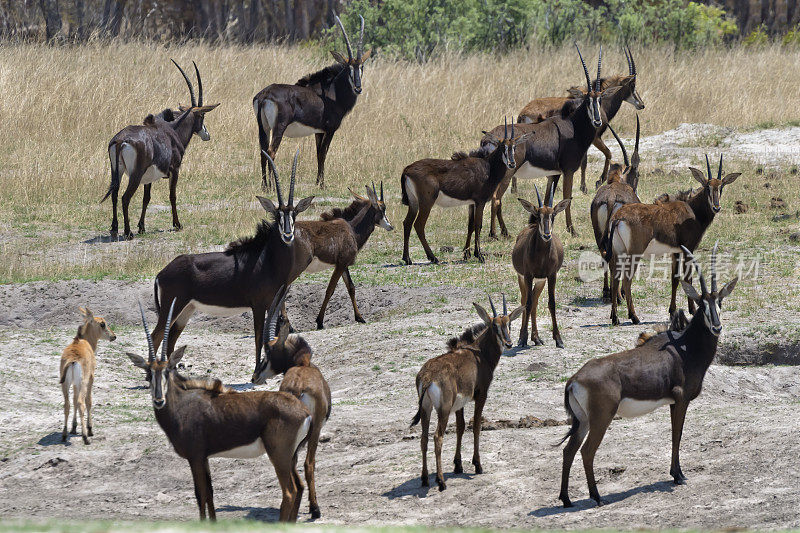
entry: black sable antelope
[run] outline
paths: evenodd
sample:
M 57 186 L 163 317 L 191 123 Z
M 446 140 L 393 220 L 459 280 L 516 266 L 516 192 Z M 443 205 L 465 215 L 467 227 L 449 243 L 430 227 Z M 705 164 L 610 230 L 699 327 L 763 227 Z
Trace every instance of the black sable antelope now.
M 248 392 L 234 392 L 224 387 L 220 380 L 195 380 L 184 378 L 175 368 L 183 356 L 186 346 L 182 346 L 167 358 L 166 342 L 159 358 L 148 330 L 143 309 L 139 304 L 148 347 L 148 360 L 131 353 L 127 354 L 135 366 L 142 368 L 152 375 L 150 390 L 156 419 L 178 455 L 187 460 L 190 464 L 200 519 L 216 520 L 212 486 L 208 459 L 216 457 L 239 458 L 258 458 L 266 453 L 274 467 L 283 494 L 279 519 L 286 522 L 296 522 L 304 486 L 296 468 L 298 450 L 306 441 L 313 420 L 303 403 L 293 395 L 286 392 L 252 391 Z M 164 336 L 170 341 L 168 328 Z
M 739 278 L 735 278 L 718 291 L 715 267 L 716 245 L 711 258 L 711 292 L 707 290 L 705 280 L 690 251 L 684 247 L 683 252 L 697 269 L 701 290 L 700 294 L 689 282 L 681 281 L 684 292 L 699 308 L 682 332 L 669 331 L 656 335 L 635 348 L 589 361 L 566 383 L 564 399 L 565 408 L 572 422 L 570 430 L 562 441 L 569 439 L 563 453 L 562 483 L 559 498 L 566 508 L 572 506 L 568 491 L 570 467 L 580 446 L 591 499 L 599 505 L 604 504 L 597 489 L 593 468 L 595 454 L 608 427 L 615 415 L 626 417 L 642 416 L 664 405 L 670 405 L 672 432 L 672 453 L 670 473 L 677 485 L 687 481 L 680 467 L 679 449 L 686 412 L 690 402 L 700 394 L 706 372 L 716 354 L 719 337 L 722 331 L 720 308 L 722 302 L 733 290 Z
M 280 310 L 283 306 L 288 291 L 285 289 L 276 295 L 267 317 L 265 327 L 267 333 L 264 344 L 264 356 L 252 379 L 254 384 L 262 384 L 265 380 L 278 374 L 285 374 L 279 389 L 298 397 L 311 413 L 312 423 L 308 438 L 307 454 L 304 465 L 304 471 L 309 490 L 309 507 L 313 519 L 321 516 L 316 494 L 315 477 L 315 456 L 322 428 L 330 416 L 332 403 L 329 385 L 318 368 L 311 361 L 312 351 L 305 339 L 297 335 L 290 335 L 288 321 L 284 320 Z
M 462 152 L 454 153 L 450 159 L 423 159 L 408 165 L 403 171 L 401 177 L 402 203 L 408 206 L 408 212 L 404 222 L 404 237 L 403 260 L 406 265 L 412 265 L 409 250 L 409 242 L 412 224 L 430 262 L 439 263 L 426 240 L 425 227 L 434 204 L 445 208 L 469 205 L 468 229 L 467 240 L 463 252 L 465 260 L 469 258 L 471 234 L 475 233 L 475 257 L 481 262 L 485 261 L 480 246 L 480 237 L 484 208 L 508 169 L 515 169 L 516 145 L 525 142 L 529 135 L 514 136 L 514 127 L 512 123 L 510 136 L 508 125 L 504 124 L 499 131 L 492 133 L 483 132 L 494 144 L 491 149 L 475 150 L 468 155 Z
M 137 230 L 141 234 L 145 232 L 145 216 L 151 193 L 151 185 L 162 178 L 169 179 L 173 227 L 178 231 L 182 227 L 178 219 L 176 203 L 176 191 L 179 171 L 184 154 L 193 135 L 197 134 L 204 141 L 210 140 L 210 135 L 204 123 L 205 114 L 220 105 L 203 105 L 203 85 L 197 65 L 193 62 L 198 84 L 199 98 L 196 98 L 191 81 L 181 67 L 173 60 L 187 83 L 190 93 L 191 107 L 179 107 L 180 115 L 176 120 L 171 110 L 166 110 L 157 116 L 147 115 L 143 125 L 127 126 L 114 136 L 107 147 L 111 168 L 111 181 L 109 189 L 102 201 L 111 196 L 113 213 L 111 229 L 111 236 L 116 238 L 118 231 L 117 204 L 122 174 L 128 174 L 128 185 L 122 197 L 122 207 L 125 239 L 132 239 L 128 211 L 130 202 L 140 184 L 144 185 L 142 208 Z
M 166 307 L 160 303 L 175 300 L 176 317 L 171 325 L 173 331 L 167 353 L 171 354 L 178 337 L 194 312 L 199 311 L 218 316 L 230 316 L 252 310 L 254 319 L 256 366 L 260 359 L 263 323 L 268 306 L 281 286 L 287 286 L 305 270 L 312 258 L 310 249 L 305 241 L 295 238 L 295 217 L 311 205 L 314 196 L 305 198 L 294 205 L 294 192 L 298 150 L 293 162 L 288 201 L 284 203 L 277 172 L 272 159 L 268 158 L 274 179 L 278 201 L 278 207 L 268 198 L 257 197 L 271 221 L 263 220 L 259 226 L 255 236 L 241 239 L 230 244 L 226 251 L 179 255 L 158 273 L 154 283 L 154 296 L 159 318 L 153 333 L 153 340 L 158 348 L 168 323 Z
M 452 338 L 448 344 L 449 351 L 426 362 L 416 376 L 416 388 L 419 398 L 418 410 L 411 423 L 411 427 L 422 422 L 422 434 L 420 442 L 422 454 L 421 486 L 428 486 L 427 447 L 431 414 L 434 409 L 439 417 L 434 439 L 436 464 L 436 480 L 441 492 L 446 489 L 443 473 L 441 457 L 443 439 L 451 411 L 456 413 L 456 450 L 454 460 L 454 473 L 462 473 L 461 444 L 465 427 L 464 406 L 469 402 L 475 402 L 473 421 L 474 447 L 472 463 L 477 474 L 483 473 L 479 452 L 479 442 L 482 414 L 495 369 L 505 348 L 511 348 L 510 323 L 522 313 L 523 308 L 519 307 L 509 314 L 505 296 L 503 294 L 503 314 L 498 316 L 490 296 L 491 317 L 480 304 L 472 303 L 483 322 L 466 329 L 460 338 Z
M 272 84 L 260 91 L 252 100 L 259 130 L 259 142 L 262 153 L 261 162 L 263 186 L 267 187 L 266 154 L 275 158 L 283 136 L 297 138 L 314 134 L 316 139 L 318 167 L 317 186 L 324 187 L 324 164 L 332 138 L 346 116 L 354 107 L 358 96 L 362 91 L 363 65 L 372 51 L 363 52 L 364 20 L 362 16 L 357 53 L 354 58 L 351 44 L 340 19 L 336 15 L 335 20 L 343 32 L 348 54 L 347 60 L 337 51 L 331 51 L 336 63 L 300 79 L 294 84 Z

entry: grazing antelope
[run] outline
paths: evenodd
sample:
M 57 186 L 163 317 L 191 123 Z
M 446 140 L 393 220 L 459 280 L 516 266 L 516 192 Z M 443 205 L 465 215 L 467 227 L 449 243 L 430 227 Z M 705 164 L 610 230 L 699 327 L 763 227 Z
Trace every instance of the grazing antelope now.
M 721 210 L 720 201 L 723 188 L 737 179 L 740 173 L 732 173 L 722 177 L 722 155 L 720 160 L 717 178 L 712 177 L 710 164 L 706 155 L 708 179 L 698 169 L 690 167 L 691 175 L 703 186 L 700 190 L 685 201 L 666 201 L 653 204 L 633 203 L 622 206 L 611 216 L 606 256 L 610 258 L 609 267 L 612 275 L 611 298 L 612 307 L 611 318 L 613 324 L 619 324 L 617 313 L 617 299 L 613 295 L 619 294 L 620 282 L 626 299 L 629 317 L 635 325 L 640 323 L 634 309 L 631 286 L 639 260 L 644 256 L 652 258 L 672 254 L 672 284 L 671 301 L 668 312 L 671 316 L 676 309 L 677 288 L 679 277 L 678 270 L 682 247 L 694 251 L 717 213 Z M 689 302 L 689 311 L 694 313 L 694 303 L 690 297 Z
M 610 257 L 606 257 L 606 253 L 609 224 L 612 214 L 623 205 L 631 203 L 641 203 L 637 193 L 639 177 L 639 148 L 640 128 L 639 119 L 637 114 L 637 123 L 635 148 L 630 161 L 623 143 L 614 130 L 609 128 L 621 148 L 624 164 L 612 163 L 607 181 L 598 188 L 590 206 L 590 216 L 596 242 L 601 255 L 606 262 L 610 261 Z M 611 295 L 610 291 L 608 269 L 604 273 L 604 279 L 602 299 L 610 301 Z
M 394 228 L 387 220 L 382 181 L 379 199 L 373 183 L 372 190 L 367 186 L 367 198 L 357 195 L 351 191 L 356 200 L 344 209 L 335 208 L 321 215 L 321 220 L 313 221 L 297 221 L 296 230 L 300 238 L 306 241 L 311 248 L 313 259 L 305 271 L 312 273 L 333 267 L 334 271 L 329 282 L 324 299 L 317 318 L 317 329 L 323 329 L 325 311 L 338 283 L 339 277 L 343 277 L 352 303 L 356 322 L 365 323 L 356 303 L 355 288 L 348 268 L 355 263 L 357 254 L 364 245 L 376 227 L 380 226 L 391 232 Z
M 64 424 L 62 432 L 62 442 L 66 442 L 70 408 L 69 394 L 72 387 L 74 404 L 73 421 L 71 433 L 75 434 L 77 430 L 77 419 L 79 414 L 81 421 L 81 433 L 84 444 L 91 444 L 90 439 L 93 435 L 92 402 L 92 391 L 96 360 L 95 355 L 99 339 L 114 341 L 116 336 L 102 317 L 94 317 L 91 310 L 82 307 L 78 308 L 84 319 L 83 324 L 79 327 L 73 340 L 64 350 L 61 357 L 59 374 L 64 398 Z
M 701 288 L 699 294 L 690 282 L 681 281 L 684 292 L 699 308 L 682 332 L 668 331 L 655 336 L 635 348 L 589 361 L 566 383 L 564 404 L 571 421 L 571 427 L 562 442 L 569 440 L 563 452 L 562 482 L 559 498 L 566 508 L 572 506 L 568 491 L 570 467 L 580 446 L 591 498 L 600 506 L 604 503 L 598 492 L 593 469 L 595 454 L 608 427 L 615 415 L 626 417 L 642 416 L 664 405 L 670 405 L 672 432 L 672 453 L 670 473 L 676 484 L 684 484 L 686 479 L 680 467 L 679 448 L 688 404 L 700 394 L 705 374 L 715 355 L 722 328 L 720 317 L 720 304 L 733 290 L 739 278 L 735 278 L 718 291 L 715 267 L 716 245 L 711 260 L 711 292 L 707 290 L 704 278 L 689 249 L 683 246 L 683 252 L 697 270 Z
M 263 384 L 265 380 L 279 374 L 284 374 L 279 390 L 287 392 L 300 399 L 311 414 L 312 418 L 311 428 L 308 436 L 307 451 L 304 467 L 305 476 L 308 484 L 310 512 L 314 519 L 321 517 L 316 495 L 315 476 L 315 456 L 322 428 L 330 416 L 332 403 L 329 385 L 318 368 L 311 362 L 312 350 L 303 337 L 289 334 L 289 324 L 279 310 L 283 307 L 288 289 L 283 288 L 276 296 L 269 311 L 265 325 L 267 333 L 264 339 L 264 356 L 252 379 L 253 384 Z
M 424 228 L 434 204 L 444 208 L 470 205 L 467 241 L 463 252 L 465 260 L 469 258 L 471 234 L 475 233 L 475 257 L 482 263 L 485 259 L 480 247 L 480 237 L 484 207 L 508 169 L 513 169 L 516 165 L 515 146 L 528 140 L 528 134 L 514 137 L 514 124 L 510 136 L 507 123 L 496 134 L 483 132 L 494 144 L 490 150 L 485 149 L 471 152 L 469 155 L 463 152 L 454 153 L 450 159 L 423 159 L 408 165 L 403 171 L 401 177 L 402 203 L 408 206 L 408 212 L 404 222 L 404 237 L 403 260 L 407 266 L 412 264 L 409 252 L 409 242 L 412 224 L 431 263 L 439 263 L 427 241 Z
M 552 321 L 552 333 L 557 347 L 564 348 L 557 323 L 556 314 L 555 289 L 557 274 L 563 263 L 564 251 L 562 242 L 552 231 L 555 216 L 569 206 L 571 199 L 563 200 L 553 208 L 554 187 L 551 187 L 550 193 L 543 206 L 538 190 L 535 185 L 538 207 L 521 198 L 517 199 L 530 214 L 528 225 L 518 236 L 512 254 L 512 263 L 517 273 L 521 296 L 521 304 L 524 309 L 518 344 L 526 347 L 528 339 L 527 321 L 530 317 L 532 332 L 533 345 L 544 345 L 539 336 L 536 318 L 539 298 L 547 280 L 548 288 L 548 306 Z
M 612 96 L 603 100 L 601 104 L 601 113 L 603 117 L 603 124 L 597 131 L 596 136 L 592 144 L 603 153 L 605 158 L 603 171 L 595 186 L 597 187 L 606 180 L 611 162 L 611 152 L 602 140 L 602 136 L 606 128 L 616 115 L 623 103 L 627 102 L 637 110 L 643 110 L 646 106 L 636 90 L 636 81 L 637 73 L 635 63 L 630 49 L 626 46 L 624 50 L 628 64 L 629 76 L 614 76 L 596 79 L 595 84 L 599 81 L 600 89 L 619 86 L 619 90 Z M 518 119 L 518 123 L 537 123 L 560 114 L 563 107 L 569 100 L 584 97 L 584 91 L 578 87 L 573 87 L 568 90 L 568 97 L 551 97 L 537 98 L 528 103 L 520 113 Z M 580 165 L 581 171 L 581 191 L 587 193 L 585 178 L 587 165 L 587 157 L 585 153 Z M 512 193 L 516 191 L 516 176 L 512 182 Z
M 558 182 L 559 176 L 564 175 L 563 198 L 567 199 L 572 197 L 573 176 L 586 152 L 596 137 L 597 129 L 603 125 L 601 107 L 603 99 L 610 98 L 620 90 L 620 86 L 610 87 L 601 91 L 600 80 L 602 60 L 602 47 L 599 55 L 597 81 L 592 85 L 585 62 L 576 42 L 576 46 L 586 79 L 587 91 L 580 99 L 568 101 L 563 107 L 560 114 L 536 124 L 520 124 L 516 127 L 525 134 L 532 134 L 524 144 L 524 150 L 518 151 L 516 165 L 509 170 L 494 192 L 492 203 L 492 215 L 490 237 L 496 237 L 495 216 L 501 227 L 501 233 L 504 237 L 509 235 L 502 217 L 502 197 L 513 175 L 523 179 L 541 177 L 548 177 L 547 191 Z M 497 143 L 490 135 L 498 136 L 500 125 L 489 132 L 481 141 L 481 151 L 493 150 Z M 574 235 L 575 231 L 572 223 L 570 206 L 566 210 L 566 222 L 568 231 Z
M 318 171 L 316 184 L 324 188 L 324 168 L 326 156 L 333 136 L 346 116 L 354 108 L 358 96 L 362 91 L 363 66 L 372 51 L 363 52 L 364 20 L 360 15 L 361 22 L 360 35 L 355 58 L 347 33 L 338 16 L 334 17 L 343 34 L 348 54 L 347 60 L 339 52 L 331 51 L 336 63 L 321 70 L 303 77 L 294 84 L 271 84 L 254 96 L 253 105 L 258 125 L 263 186 L 267 187 L 266 154 L 274 159 L 283 137 L 297 138 L 315 134 L 317 151 Z
M 306 269 L 312 260 L 311 250 L 305 240 L 295 238 L 295 217 L 311 205 L 314 196 L 304 198 L 294 205 L 294 195 L 299 149 L 295 155 L 292 169 L 288 201 L 284 203 L 277 171 L 271 157 L 267 156 L 275 183 L 278 207 L 269 198 L 257 197 L 271 221 L 264 220 L 259 224 L 255 236 L 243 238 L 230 244 L 225 251 L 179 255 L 157 274 L 154 284 L 154 298 L 159 318 L 152 336 L 157 348 L 160 344 L 166 327 L 171 326 L 173 331 L 167 353 L 171 354 L 177 339 L 196 310 L 218 316 L 230 316 L 252 310 L 254 320 L 256 365 L 259 363 L 262 344 L 262 329 L 267 308 L 281 286 L 288 285 Z M 176 316 L 173 324 L 167 322 L 167 309 L 160 303 L 174 300 L 176 304 Z
M 411 427 L 422 421 L 421 449 L 422 453 L 422 486 L 428 486 L 427 447 L 431 412 L 435 409 L 438 416 L 438 423 L 434 438 L 436 465 L 436 479 L 440 492 L 446 489 L 441 462 L 442 442 L 451 412 L 455 412 L 457 429 L 454 473 L 462 473 L 461 444 L 465 428 L 464 407 L 467 402 L 475 401 L 473 421 L 474 447 L 472 463 L 477 474 L 483 473 L 479 452 L 479 442 L 482 414 L 493 375 L 504 349 L 511 347 L 510 324 L 524 311 L 521 306 L 508 314 L 506 299 L 503 293 L 503 314 L 498 316 L 490 296 L 489 299 L 493 315 L 489 315 L 485 309 L 477 303 L 472 303 L 483 323 L 466 329 L 460 338 L 452 338 L 448 344 L 448 352 L 427 361 L 416 375 L 416 389 L 419 396 L 418 410 L 411 423 Z
M 219 104 L 203 105 L 203 85 L 197 65 L 193 62 L 197 78 L 199 95 L 197 100 L 190 79 L 179 65 L 172 60 L 183 76 L 189 88 L 191 107 L 179 107 L 181 115 L 175 120 L 171 110 L 166 110 L 157 116 L 149 115 L 145 119 L 143 125 L 134 125 L 125 127 L 113 137 L 108 146 L 108 152 L 111 168 L 111 182 L 108 190 L 101 202 L 111 195 L 113 212 L 111 235 L 116 239 L 118 230 L 117 207 L 118 195 L 122 174 L 128 174 L 128 185 L 122 197 L 122 205 L 125 239 L 132 239 L 133 235 L 130 229 L 128 210 L 130 201 L 140 184 L 144 185 L 142 210 L 137 229 L 140 234 L 145 232 L 144 221 L 152 184 L 162 178 L 169 179 L 173 227 L 178 231 L 182 227 L 177 216 L 176 193 L 179 171 L 184 154 L 192 138 L 196 133 L 204 142 L 211 139 L 204 122 L 205 114 L 216 108 Z
M 223 386 L 220 380 L 191 380 L 180 375 L 176 368 L 184 354 L 186 346 L 181 346 L 168 357 L 166 346 L 170 340 L 167 326 L 160 358 L 156 358 L 156 349 L 147 327 L 144 311 L 140 303 L 140 311 L 148 345 L 148 360 L 131 353 L 127 353 L 133 364 L 151 374 L 150 389 L 156 420 L 178 455 L 189 461 L 201 521 L 206 519 L 206 510 L 211 521 L 216 520 L 212 486 L 208 459 L 216 457 L 239 458 L 258 458 L 266 453 L 274 467 L 283 495 L 279 518 L 281 522 L 296 522 L 304 484 L 296 469 L 297 453 L 308 437 L 312 419 L 303 403 L 293 395 L 285 392 L 258 391 L 234 392 Z M 175 303 L 173 299 L 168 315 L 170 320 Z

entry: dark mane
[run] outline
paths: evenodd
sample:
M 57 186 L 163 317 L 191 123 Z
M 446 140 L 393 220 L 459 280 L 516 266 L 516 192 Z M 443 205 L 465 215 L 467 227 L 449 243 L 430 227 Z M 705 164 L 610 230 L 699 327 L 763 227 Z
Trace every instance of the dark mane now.
M 564 103 L 560 112 L 562 118 L 566 118 L 572 114 L 576 111 L 583 101 L 583 98 L 575 98 L 569 100 Z
M 338 63 L 326 67 L 318 71 L 300 78 L 296 83 L 296 85 L 306 87 L 317 84 L 323 84 L 330 83 L 335 77 L 341 73 L 345 66 Z
M 205 390 L 209 392 L 214 396 L 224 393 L 230 392 L 230 389 L 224 386 L 221 380 L 217 379 L 188 378 L 176 373 L 176 384 L 184 390 Z
M 675 201 L 681 201 L 688 202 L 704 189 L 701 188 L 694 189 L 690 188 L 689 189 L 675 193 L 663 193 L 655 198 L 653 201 L 654 204 L 660 204 Z
M 449 340 L 447 344 L 450 351 L 454 351 L 462 347 L 473 343 L 481 333 L 485 331 L 487 326 L 483 323 L 480 323 L 466 328 L 460 337 L 454 337 Z
M 156 120 L 160 120 L 168 122 L 172 122 L 175 121 L 175 114 L 173 110 L 169 108 L 165 108 L 164 110 L 159 113 L 155 115 L 149 114 L 144 118 L 143 123 L 145 125 L 151 125 L 155 124 Z
M 463 151 L 455 152 L 451 155 L 451 160 L 456 161 L 464 160 L 468 158 L 485 158 L 493 152 L 494 145 L 488 144 L 477 149 L 473 149 L 468 153 Z
M 320 215 L 320 220 L 327 221 L 339 218 L 347 220 L 351 220 L 360 212 L 362 208 L 369 204 L 369 200 L 364 200 L 354 199 L 351 204 L 343 209 L 338 207 L 335 207 L 328 211 L 324 212 Z
M 229 255 L 256 250 L 260 251 L 265 245 L 268 239 L 274 223 L 267 220 L 262 220 L 258 225 L 255 236 L 243 237 L 235 241 L 230 242 L 224 252 Z

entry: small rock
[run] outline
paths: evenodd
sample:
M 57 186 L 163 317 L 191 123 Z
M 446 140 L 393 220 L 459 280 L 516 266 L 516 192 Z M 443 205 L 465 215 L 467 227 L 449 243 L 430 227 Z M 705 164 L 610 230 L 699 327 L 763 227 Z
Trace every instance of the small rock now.
M 617 465 L 617 466 L 610 467 L 609 472 L 612 476 L 616 476 L 620 475 L 625 472 L 626 468 L 625 466 Z
M 38 470 L 47 467 L 56 467 L 63 463 L 67 463 L 67 460 L 60 457 L 52 458 L 45 463 L 34 469 L 34 470 Z
M 791 233 L 789 236 L 790 241 L 796 242 L 800 241 L 800 231 L 798 231 Z
M 533 363 L 532 363 L 526 367 L 526 371 L 539 371 L 544 370 L 549 366 L 544 363 L 540 362 L 535 362 Z
M 454 247 L 450 246 L 443 246 L 440 248 L 440 252 L 443 253 L 450 253 L 454 252 Z
M 742 214 L 747 213 L 748 209 L 748 205 L 743 202 L 744 201 L 736 200 L 734 208 L 734 212 L 737 214 Z
M 770 208 L 775 209 L 785 209 L 787 206 L 786 202 L 781 198 L 779 197 L 772 197 L 770 203 Z
M 319 442 L 325 443 L 331 441 L 331 437 L 332 438 L 330 434 L 322 434 L 319 439 Z
M 763 185 L 764 188 L 767 189 L 771 188 L 771 183 L 769 182 L 765 182 Z

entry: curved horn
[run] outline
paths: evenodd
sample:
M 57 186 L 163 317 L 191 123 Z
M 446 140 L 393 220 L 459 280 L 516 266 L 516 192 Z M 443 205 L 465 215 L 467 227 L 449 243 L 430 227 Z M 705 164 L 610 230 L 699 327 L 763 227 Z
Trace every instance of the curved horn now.
M 696 259 L 693 255 L 685 246 L 681 245 L 685 257 L 692 263 L 698 274 L 699 281 L 701 286 L 701 290 L 704 295 L 708 294 L 706 283 L 703 275 L 699 265 Z
M 629 71 L 629 75 L 633 75 L 630 57 L 629 52 L 629 48 L 627 44 L 626 44 L 623 50 L 625 55 Z
M 162 345 L 161 361 L 167 361 L 168 353 L 167 354 L 168 347 L 169 335 L 171 327 L 172 317 L 176 298 L 173 298 L 167 317 Z
M 203 89 L 202 80 L 197 66 L 195 61 L 192 61 L 195 70 L 198 86 L 198 106 L 203 106 Z
M 637 113 L 636 117 L 636 121 L 637 125 L 636 132 L 635 146 L 631 161 L 633 166 L 638 168 L 639 162 L 640 161 L 639 154 L 640 127 L 640 121 Z
M 508 315 L 507 302 L 505 292 L 501 293 L 503 298 L 503 315 L 506 316 Z
M 377 199 L 378 197 L 374 181 L 372 183 L 372 189 L 373 193 Z
M 384 202 L 384 195 L 383 182 L 381 179 L 380 186 L 380 198 L 381 202 Z
M 608 128 L 611 132 L 614 137 L 617 141 L 621 149 L 625 166 L 629 168 L 630 164 L 626 150 L 623 143 L 609 123 Z
M 508 139 L 508 129 L 507 118 L 508 117 L 504 116 L 504 140 L 507 139 Z
M 350 61 L 353 59 L 352 49 L 350 41 L 345 29 L 339 17 L 334 13 L 335 19 L 338 25 L 341 29 L 344 37 L 347 50 Z
M 288 200 L 288 207 L 293 207 L 293 202 L 295 186 L 297 165 L 300 151 L 299 146 L 295 154 L 293 161 L 291 175 L 290 188 Z
M 717 240 L 712 250 L 710 266 L 711 272 L 711 292 L 716 294 L 717 290 L 717 277 L 716 264 L 718 245 L 718 240 Z
M 723 158 L 723 154 L 720 154 L 720 160 L 719 164 L 718 175 L 717 179 L 720 180 L 722 180 L 722 170 Z
M 495 306 L 489 293 L 487 293 L 487 294 L 491 308 L 493 312 L 493 317 L 496 318 L 497 316 L 497 314 Z
M 591 93 L 591 82 L 586 65 L 577 42 L 573 42 L 578 52 L 585 76 L 587 84 L 587 90 Z
M 599 92 L 600 90 L 601 79 L 600 81 L 601 74 L 602 54 L 602 44 L 599 51 L 598 62 L 597 77 L 595 81 L 595 92 Z
M 538 188 L 535 183 L 534 185 L 537 198 L 538 206 L 540 209 L 542 206 L 542 202 L 538 189 Z
M 275 163 L 266 151 L 262 149 L 262 154 L 266 157 L 269 164 L 271 174 L 272 174 L 275 182 L 277 198 L 278 198 L 279 207 L 284 207 L 283 200 L 279 180 L 277 169 Z
M 629 46 L 626 45 L 628 52 L 630 60 L 630 67 L 629 71 L 631 75 L 636 76 L 637 72 L 635 62 L 631 51 L 630 50 Z
M 554 198 L 556 182 L 554 180 L 553 182 L 550 189 L 549 202 L 547 198 L 546 197 L 547 207 L 553 207 Z
M 188 86 L 190 93 L 191 103 L 192 107 L 197 107 L 197 102 L 191 80 L 189 78 L 182 68 L 177 63 L 174 59 L 170 59 L 173 63 L 178 69 L 184 78 Z
M 265 318 L 264 329 L 266 335 L 264 336 L 262 331 L 263 343 L 265 346 L 275 338 L 276 334 L 277 320 L 280 314 L 279 310 L 285 300 L 288 293 L 288 288 L 284 285 L 282 285 L 277 292 Z
M 361 22 L 360 27 L 360 33 L 359 42 L 357 48 L 357 56 L 360 61 L 363 54 L 363 43 L 365 26 L 365 22 L 363 16 L 359 14 L 360 22 Z
M 708 180 L 712 179 L 712 173 L 708 156 L 708 154 L 705 154 L 705 157 L 707 165 Z
M 511 127 L 511 137 L 509 138 L 513 139 L 514 137 L 514 122 L 512 122 Z
M 141 314 L 142 321 L 148 345 L 148 361 L 152 363 L 155 359 L 155 351 L 152 339 L 150 333 L 149 333 L 144 310 L 140 300 L 138 302 Z

